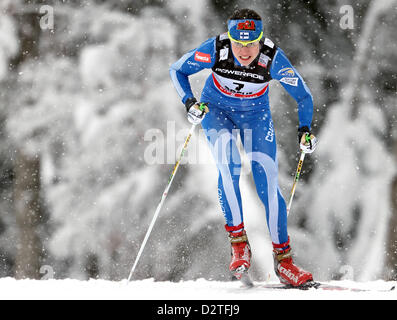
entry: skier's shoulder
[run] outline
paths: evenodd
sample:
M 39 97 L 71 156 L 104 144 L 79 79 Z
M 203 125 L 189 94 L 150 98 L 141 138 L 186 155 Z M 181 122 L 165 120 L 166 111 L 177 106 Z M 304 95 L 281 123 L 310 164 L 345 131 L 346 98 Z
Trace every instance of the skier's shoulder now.
M 193 56 L 195 61 L 206 64 L 212 64 L 214 60 L 216 52 L 215 44 L 216 40 L 216 37 L 211 37 L 205 41 L 198 47 L 194 50 L 194 56 Z
M 287 67 L 291 68 L 293 67 L 291 63 L 283 50 L 279 47 L 277 47 L 274 53 L 273 61 L 272 65 L 274 70 L 275 69 L 279 69 L 277 71 L 280 69 Z
M 201 43 L 201 45 L 195 50 L 198 50 L 202 52 L 209 53 L 213 53 L 215 48 L 216 36 L 215 36 L 208 39 Z

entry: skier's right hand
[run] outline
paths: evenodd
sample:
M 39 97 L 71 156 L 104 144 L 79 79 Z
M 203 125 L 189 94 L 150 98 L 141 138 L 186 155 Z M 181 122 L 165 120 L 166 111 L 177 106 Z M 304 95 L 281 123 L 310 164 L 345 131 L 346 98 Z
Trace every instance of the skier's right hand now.
M 185 104 L 187 112 L 187 117 L 189 122 L 195 125 L 198 125 L 204 118 L 206 113 L 210 112 L 209 111 L 207 104 L 203 103 L 197 103 L 197 101 L 195 98 L 191 98 L 187 100 Z

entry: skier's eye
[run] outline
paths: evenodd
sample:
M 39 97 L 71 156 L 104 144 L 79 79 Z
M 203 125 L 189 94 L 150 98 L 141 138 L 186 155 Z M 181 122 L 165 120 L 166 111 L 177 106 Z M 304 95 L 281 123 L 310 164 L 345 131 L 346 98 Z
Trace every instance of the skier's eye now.
M 233 41 L 234 45 L 239 48 L 243 48 L 244 47 L 250 48 L 256 46 L 256 44 L 259 42 L 257 41 L 246 44 L 244 44 L 240 42 Z

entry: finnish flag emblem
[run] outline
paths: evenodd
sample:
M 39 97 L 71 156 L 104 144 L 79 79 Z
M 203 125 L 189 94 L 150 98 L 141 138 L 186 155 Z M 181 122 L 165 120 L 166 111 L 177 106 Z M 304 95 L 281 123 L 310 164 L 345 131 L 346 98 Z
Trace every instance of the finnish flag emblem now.
M 240 32 L 240 40 L 249 40 L 249 32 Z

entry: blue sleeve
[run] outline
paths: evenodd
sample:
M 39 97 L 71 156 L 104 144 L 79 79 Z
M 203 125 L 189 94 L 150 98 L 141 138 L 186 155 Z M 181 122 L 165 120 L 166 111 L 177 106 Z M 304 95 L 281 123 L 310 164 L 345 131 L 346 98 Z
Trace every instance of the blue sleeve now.
M 188 77 L 206 68 L 212 68 L 215 62 L 215 56 L 216 52 L 215 47 L 215 37 L 209 39 L 202 44 L 197 48 L 188 52 L 170 67 L 170 75 L 174 85 L 183 103 L 189 98 L 194 97 L 190 84 Z
M 298 105 L 299 127 L 307 126 L 310 130 L 313 113 L 313 98 L 309 89 L 300 75 L 290 62 L 283 51 L 279 48 L 278 48 L 275 55 L 270 69 L 270 73 L 272 78 L 279 81 L 285 89 L 296 101 Z

